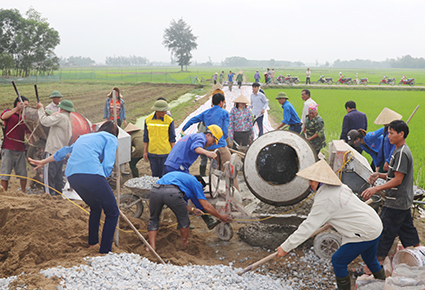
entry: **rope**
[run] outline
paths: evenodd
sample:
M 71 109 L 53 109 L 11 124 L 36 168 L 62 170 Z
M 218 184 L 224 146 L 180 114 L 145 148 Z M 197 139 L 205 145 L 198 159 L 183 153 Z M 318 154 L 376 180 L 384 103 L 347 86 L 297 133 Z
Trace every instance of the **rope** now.
M 28 177 L 10 174 L 0 174 L 0 176 L 4 176 L 15 177 L 22 179 L 27 179 L 42 185 L 45 186 L 61 195 L 61 196 L 83 211 L 88 214 L 90 214 L 89 212 L 71 200 L 64 195 L 60 192 L 54 188 L 50 187 L 39 181 Z M 131 233 L 134 231 L 128 230 L 124 230 L 119 228 L 115 228 L 122 232 L 127 233 Z M 178 225 L 177 224 L 179 223 L 175 223 L 165 227 L 168 228 Z M 140 232 L 144 232 L 145 233 L 149 231 L 145 230 L 137 230 Z M 199 216 L 195 216 L 190 218 L 191 219 L 198 217 Z M 103 223 L 105 222 L 101 221 L 99 222 Z
M 89 212 L 68 198 L 60 192 L 54 188 L 50 187 L 39 181 L 28 177 L 16 175 L 8 174 L 0 174 L 0 176 L 4 176 L 15 177 L 23 179 L 27 179 L 35 182 L 44 186 L 45 186 L 61 195 L 64 198 L 83 211 L 88 214 L 90 214 Z M 297 206 L 292 209 L 282 213 L 277 214 L 260 219 L 257 219 L 254 221 L 258 222 L 267 220 L 277 216 L 287 214 L 297 209 L 310 199 L 315 196 L 316 192 L 310 196 Z M 252 221 L 252 219 L 233 219 L 233 221 L 240 221 L 238 222 L 247 221 Z M 170 228 L 174 226 L 178 225 L 178 223 L 174 223 L 169 225 L 165 228 Z M 118 228 L 117 229 L 125 233 L 130 233 L 134 231 L 128 231 Z M 149 232 L 146 230 L 138 230 L 139 232 L 144 233 Z M 191 220 L 201 216 L 194 216 L 189 219 Z M 212 214 L 206 213 L 202 214 L 205 215 L 210 215 Z M 101 223 L 105 223 L 102 220 Z
M 346 156 L 348 153 L 352 153 L 351 154 L 350 158 L 346 161 L 344 163 L 341 167 L 336 173 L 340 180 L 342 179 L 342 170 L 345 166 L 345 165 L 349 163 L 349 162 L 353 157 L 354 155 L 352 151 L 350 150 L 351 151 L 346 151 L 343 156 L 343 158 L 344 160 Z

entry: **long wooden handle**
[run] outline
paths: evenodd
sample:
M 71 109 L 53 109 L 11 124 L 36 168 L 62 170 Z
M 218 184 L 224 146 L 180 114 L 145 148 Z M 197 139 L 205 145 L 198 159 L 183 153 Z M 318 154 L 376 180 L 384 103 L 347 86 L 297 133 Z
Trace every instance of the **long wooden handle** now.
M 37 103 L 40 103 L 38 91 L 37 85 L 35 83 L 34 86 L 36 97 Z
M 119 212 L 122 218 L 129 224 L 132 229 L 136 234 L 149 249 L 156 257 L 161 263 L 165 264 L 165 263 L 162 259 L 151 246 L 130 221 L 120 209 Z
M 23 102 L 21 96 L 18 91 L 17 87 L 14 81 L 12 81 L 12 84 L 19 100 L 21 103 Z
M 418 109 L 419 107 L 419 106 L 418 104 L 412 113 L 409 118 L 406 122 L 406 124 L 409 124 L 410 121 Z
M 241 275 L 247 272 L 255 269 L 261 265 L 262 264 L 276 257 L 277 256 L 277 252 L 274 253 L 258 261 L 253 264 L 250 265 L 237 273 L 239 275 Z
M 229 147 L 229 151 L 233 153 L 236 153 L 242 156 L 243 157 L 245 157 L 246 154 L 237 150 L 230 148 Z
M 274 253 L 250 265 L 237 273 L 239 275 L 241 275 L 249 271 L 253 270 L 257 268 L 262 264 L 272 259 L 277 256 L 277 252 Z M 328 224 L 326 224 L 320 228 L 313 233 L 309 238 L 311 238 L 324 231 L 330 228 L 331 226 Z M 368 205 L 372 203 L 374 201 L 371 199 L 369 199 L 364 203 Z

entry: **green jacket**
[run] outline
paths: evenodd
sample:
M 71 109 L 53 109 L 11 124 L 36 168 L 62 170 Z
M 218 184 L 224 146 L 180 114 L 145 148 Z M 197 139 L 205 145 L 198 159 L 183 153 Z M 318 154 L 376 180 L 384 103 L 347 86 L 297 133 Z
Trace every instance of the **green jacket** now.
M 131 158 L 139 158 L 143 156 L 144 148 L 143 136 L 143 132 L 142 130 L 138 130 L 140 131 L 131 132 L 131 143 L 132 149 Z

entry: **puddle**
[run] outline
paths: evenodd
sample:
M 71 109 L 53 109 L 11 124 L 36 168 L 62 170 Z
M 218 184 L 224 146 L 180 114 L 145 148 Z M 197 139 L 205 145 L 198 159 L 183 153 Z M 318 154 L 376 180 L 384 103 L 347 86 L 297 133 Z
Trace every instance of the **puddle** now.
M 187 102 L 191 100 L 196 95 L 192 93 L 186 93 L 178 98 L 177 100 L 173 100 L 173 101 L 169 103 L 170 108 L 172 108 L 178 106 L 179 104 Z M 143 129 L 146 117 L 150 115 L 151 114 L 137 118 L 135 125 Z

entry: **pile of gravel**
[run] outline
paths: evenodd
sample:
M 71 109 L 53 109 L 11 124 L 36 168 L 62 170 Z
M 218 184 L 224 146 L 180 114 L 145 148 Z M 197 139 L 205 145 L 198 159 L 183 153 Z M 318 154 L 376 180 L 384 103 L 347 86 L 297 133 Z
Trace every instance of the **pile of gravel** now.
M 289 252 L 288 257 L 284 257 L 280 260 L 276 259 L 270 264 L 275 265 L 281 264 L 281 266 L 270 269 L 264 264 L 258 272 L 263 273 L 276 279 L 280 279 L 293 289 L 336 289 L 336 285 L 334 271 L 330 260 L 325 260 L 317 256 L 314 252 L 313 247 L 303 250 L 303 255 L 299 255 L 295 252 Z
M 146 175 L 144 175 L 144 176 L 136 178 L 133 178 L 125 182 L 125 186 L 133 188 L 148 189 L 150 190 L 152 187 L 152 185 L 156 183 L 159 179 L 158 177 L 154 177 Z
M 160 264 L 154 263 L 136 254 L 128 253 L 116 254 L 110 253 L 104 256 L 85 258 L 88 264 L 65 268 L 60 267 L 39 271 L 48 278 L 57 277 L 63 278 L 58 289 L 88 290 L 109 289 L 198 289 L 212 289 L 216 290 L 233 289 L 294 289 L 286 284 L 282 279 L 265 275 L 261 275 L 250 272 L 240 276 L 236 273 L 241 269 L 234 269 L 229 266 L 220 265 L 210 266 L 198 266 L 194 265 L 184 266 L 176 266 L 169 264 Z M 6 279 L 0 279 L 0 289 L 8 289 L 8 285 L 17 277 L 10 277 Z M 25 285 L 20 285 L 21 289 L 26 289 Z

